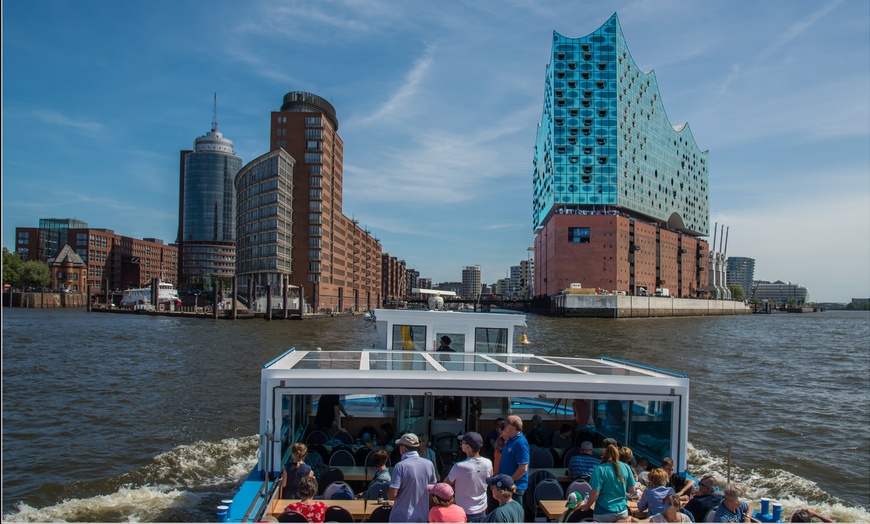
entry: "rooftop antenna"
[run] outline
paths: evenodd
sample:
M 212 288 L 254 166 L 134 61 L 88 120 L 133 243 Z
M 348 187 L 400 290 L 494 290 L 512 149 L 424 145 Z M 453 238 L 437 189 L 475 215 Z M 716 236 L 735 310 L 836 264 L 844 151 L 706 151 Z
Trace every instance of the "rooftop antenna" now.
M 212 126 L 212 131 L 216 131 L 218 127 L 217 116 L 217 112 L 216 91 L 214 94 L 213 119 Z

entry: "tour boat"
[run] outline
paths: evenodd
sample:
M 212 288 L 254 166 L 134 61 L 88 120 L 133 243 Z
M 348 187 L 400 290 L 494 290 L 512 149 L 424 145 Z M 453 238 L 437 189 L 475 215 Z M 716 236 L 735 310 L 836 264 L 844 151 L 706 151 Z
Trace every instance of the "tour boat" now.
M 321 394 L 341 395 L 343 406 L 354 419 L 343 421 L 346 446 L 357 453 L 355 466 L 342 466 L 345 481 L 366 486 L 374 471 L 365 466 L 363 433 L 384 445 L 406 432 L 431 435 L 431 447 L 436 450 L 436 470 L 442 474 L 459 455 L 457 435 L 474 430 L 485 436 L 493 429 L 495 420 L 513 413 L 528 421 L 539 414 L 550 433 L 557 432 L 564 423 L 574 426 L 573 400 L 585 399 L 591 408 L 591 436 L 598 446 L 603 438 L 612 437 L 654 465 L 671 456 L 680 472 L 686 471 L 687 457 L 689 379 L 682 374 L 617 359 L 544 356 L 542 351 L 515 350 L 515 346 L 527 346 L 525 315 L 440 311 L 431 298 L 432 310 L 378 309 L 366 316 L 366 325 L 375 324 L 379 337 L 376 348 L 353 350 L 290 349 L 264 366 L 261 373 L 258 462 L 231 501 L 217 508 L 219 521 L 246 522 L 280 514 L 287 502 L 280 499 L 280 474 L 294 442 L 314 442 L 313 420 Z M 339 501 L 353 510 L 360 521 L 378 505 L 377 501 Z M 317 449 L 327 454 L 341 444 L 334 436 Z M 436 351 L 444 335 L 450 338 L 452 352 Z M 394 436 L 383 435 L 379 429 L 387 422 L 396 430 Z M 559 480 L 565 481 L 566 472 L 564 465 L 551 470 Z M 327 465 L 330 457 L 321 457 Z
M 120 307 L 146 307 L 153 306 L 151 299 L 151 295 L 152 291 L 151 287 L 142 287 L 123 291 Z M 177 290 L 171 283 L 161 281 L 158 285 L 158 306 L 166 306 L 170 304 L 177 306 L 181 304 Z

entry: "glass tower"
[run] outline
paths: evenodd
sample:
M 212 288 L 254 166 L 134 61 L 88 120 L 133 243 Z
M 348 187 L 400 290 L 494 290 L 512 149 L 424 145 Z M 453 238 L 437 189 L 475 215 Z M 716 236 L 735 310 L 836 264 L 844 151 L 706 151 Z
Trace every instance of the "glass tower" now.
M 242 159 L 235 155 L 232 141 L 223 137 L 217 127 L 217 120 L 215 115 L 211 131 L 195 140 L 193 151 L 184 152 L 182 164 L 181 210 L 179 240 L 181 251 L 181 265 L 180 286 L 189 290 L 209 289 L 213 277 L 232 277 L 235 273 L 236 251 L 235 245 L 236 225 L 236 195 L 234 180 L 242 165 Z
M 616 13 L 604 25 L 585 37 L 569 38 L 554 32 L 551 56 L 546 72 L 543 115 L 536 140 L 533 181 L 533 228 L 539 229 L 553 213 L 572 213 L 618 211 L 695 236 L 707 236 L 709 227 L 709 190 L 708 153 L 699 149 L 687 124 L 671 125 L 664 108 L 654 72 L 641 72 L 630 55 Z

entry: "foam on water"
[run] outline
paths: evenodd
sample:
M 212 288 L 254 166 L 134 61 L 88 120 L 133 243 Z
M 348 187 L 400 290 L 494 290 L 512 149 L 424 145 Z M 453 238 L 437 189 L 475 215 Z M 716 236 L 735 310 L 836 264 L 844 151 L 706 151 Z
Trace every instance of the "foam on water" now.
M 784 520 L 788 521 L 794 511 L 810 507 L 837 522 L 870 522 L 870 511 L 851 505 L 824 491 L 814 482 L 781 469 L 752 469 L 740 467 L 732 461 L 730 472 L 730 480 L 743 486 L 746 491 L 745 499 L 756 509 L 760 509 L 760 498 L 769 498 L 773 502 L 782 504 Z M 725 486 L 728 469 L 727 457 L 713 455 L 708 451 L 696 448 L 689 443 L 688 470 L 696 477 L 711 474 L 715 476 L 721 489 Z
M 231 497 L 238 483 L 245 478 L 256 463 L 257 435 L 244 438 L 182 445 L 154 457 L 150 463 L 95 485 L 76 485 L 72 491 L 104 490 L 107 494 L 66 498 L 62 502 L 38 509 L 24 503 L 18 504 L 17 511 L 4 516 L 4 521 L 14 522 L 83 521 L 121 522 L 215 521 L 215 507 L 221 499 Z M 850 505 L 827 493 L 813 482 L 780 469 L 747 469 L 731 463 L 731 481 L 742 484 L 747 490 L 746 498 L 756 509 L 760 507 L 760 498 L 765 497 L 782 504 L 786 521 L 798 509 L 811 507 L 839 522 L 870 521 L 870 512 Z M 696 476 L 713 473 L 724 487 L 728 459 L 689 445 L 689 470 Z
M 102 492 L 106 494 L 65 497 L 62 502 L 41 508 L 36 508 L 22 502 L 16 506 L 17 511 L 4 515 L 3 521 L 18 522 L 94 521 L 101 522 L 194 522 L 215 520 L 215 507 L 221 499 L 231 496 L 238 483 L 247 476 L 256 463 L 258 436 L 250 436 L 239 439 L 225 439 L 217 443 L 203 442 L 178 446 L 170 451 L 156 456 L 150 463 L 113 478 L 96 483 L 79 483 L 65 487 L 67 492 L 80 493 Z

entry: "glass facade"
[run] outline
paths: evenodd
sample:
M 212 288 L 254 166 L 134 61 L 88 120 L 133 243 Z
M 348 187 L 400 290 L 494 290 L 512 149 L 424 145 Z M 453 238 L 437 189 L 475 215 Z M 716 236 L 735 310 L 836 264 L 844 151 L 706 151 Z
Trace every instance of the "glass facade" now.
M 274 274 L 289 274 L 291 270 L 292 222 L 292 199 L 294 159 L 281 148 L 256 159 L 245 166 L 236 176 L 235 185 L 238 197 L 237 208 L 237 274 L 269 273 Z
M 533 225 L 538 229 L 556 209 L 583 211 L 626 210 L 668 224 L 674 229 L 697 235 L 707 235 L 709 227 L 709 194 L 708 153 L 699 149 L 687 124 L 672 126 L 665 112 L 654 73 L 640 71 L 629 53 L 616 14 L 594 32 L 582 38 L 567 38 L 555 32 L 550 62 L 547 66 L 543 114 L 536 141 L 534 164 Z
M 182 287 L 208 289 L 208 281 L 215 277 L 227 277 L 235 274 L 236 195 L 234 180 L 242 165 L 242 159 L 235 155 L 232 142 L 226 138 L 217 130 L 215 122 L 210 132 L 194 141 L 195 150 L 184 156 L 181 236 L 179 240 L 181 244 L 182 270 L 181 279 Z

